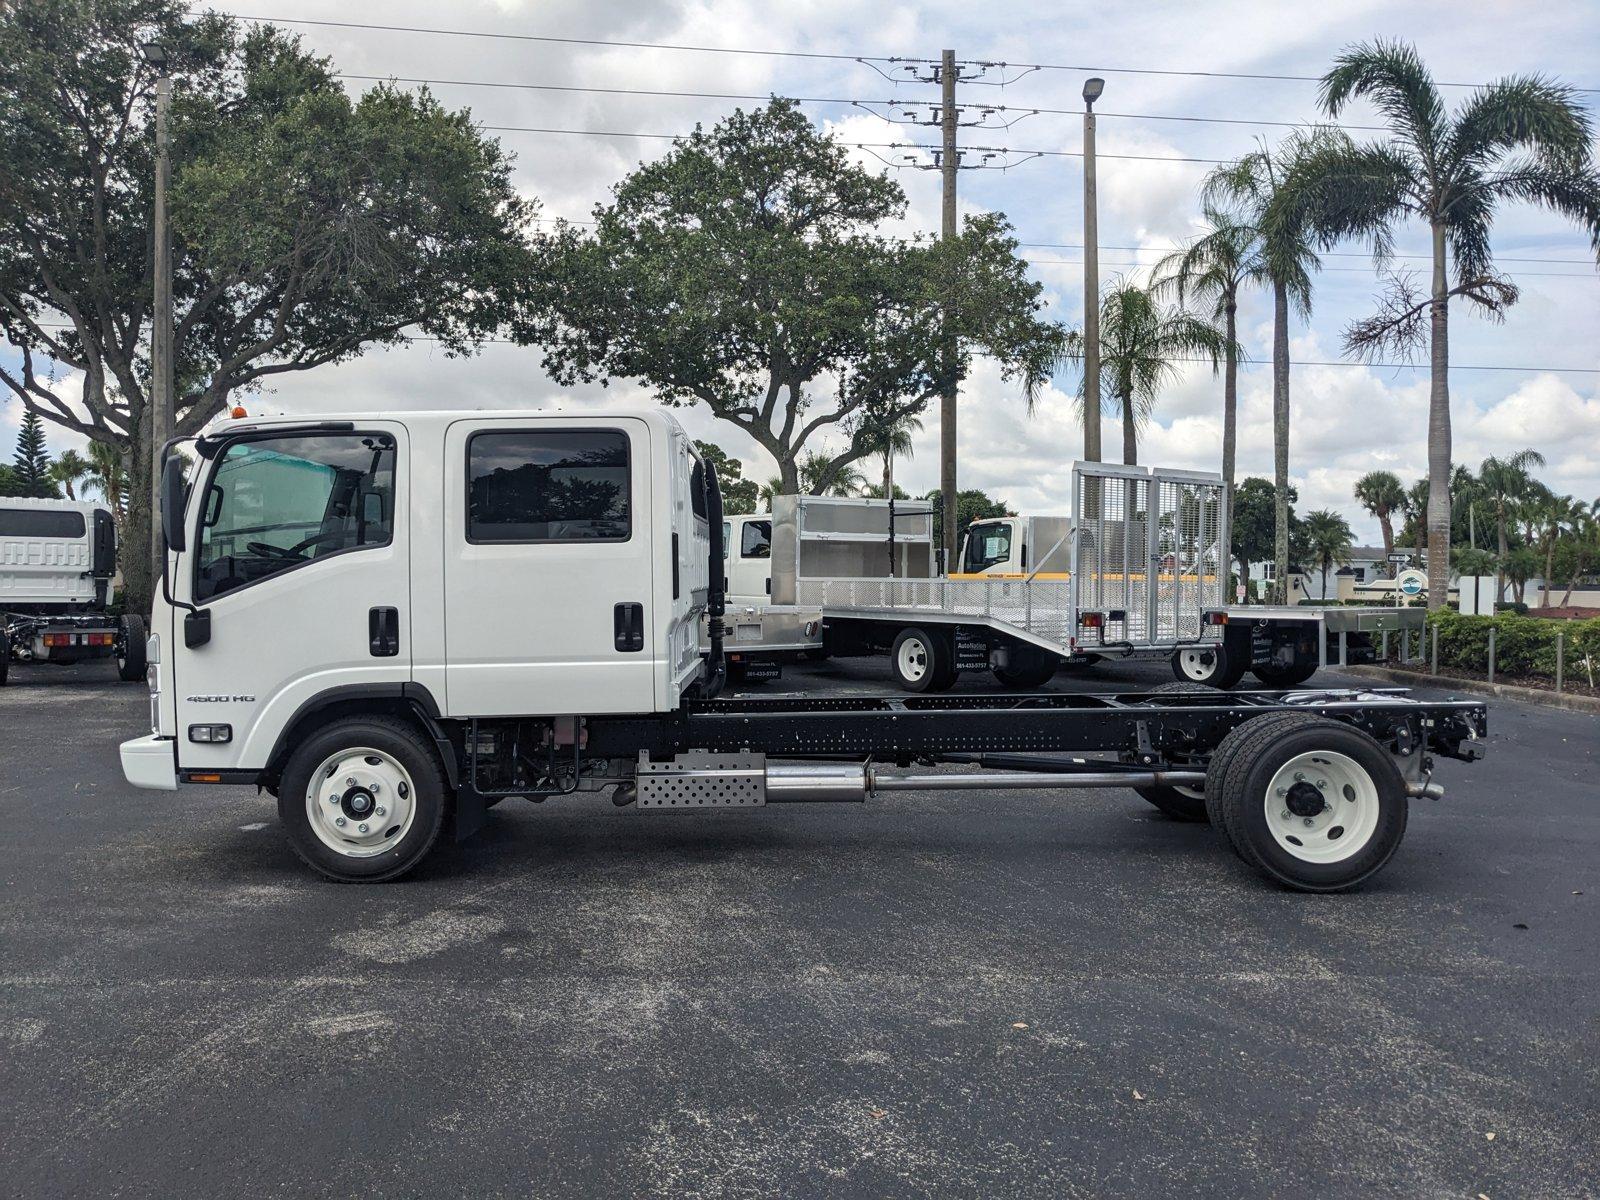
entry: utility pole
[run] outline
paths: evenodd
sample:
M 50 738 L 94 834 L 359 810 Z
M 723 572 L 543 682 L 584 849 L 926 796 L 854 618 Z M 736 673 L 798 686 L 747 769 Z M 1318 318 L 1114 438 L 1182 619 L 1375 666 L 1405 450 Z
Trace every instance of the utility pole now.
M 151 585 L 154 590 L 164 569 L 165 547 L 159 515 L 162 467 L 161 450 L 173 432 L 173 394 L 171 262 L 167 201 L 170 173 L 168 127 L 171 87 L 165 47 L 154 42 L 141 45 L 143 57 L 157 69 L 155 133 L 155 170 L 153 216 L 154 288 L 152 319 L 152 367 L 148 421 L 150 443 Z
M 1099 295 L 1095 130 L 1093 103 L 1103 92 L 1104 80 L 1096 77 L 1085 81 L 1082 93 L 1085 104 L 1083 123 L 1084 217 L 1084 394 L 1083 411 L 1084 433 L 1084 460 L 1094 462 L 1102 461 L 1101 435 Z
M 956 350 L 948 312 L 945 342 L 945 368 L 947 375 L 941 398 L 941 492 L 944 568 L 947 573 L 955 568 L 959 536 L 957 525 L 957 410 L 958 388 L 954 378 Z M 957 198 L 957 181 L 959 166 L 957 143 L 958 113 L 956 107 L 957 68 L 953 48 L 942 51 L 940 77 L 942 88 L 941 117 L 942 141 L 942 238 L 947 241 L 958 237 Z

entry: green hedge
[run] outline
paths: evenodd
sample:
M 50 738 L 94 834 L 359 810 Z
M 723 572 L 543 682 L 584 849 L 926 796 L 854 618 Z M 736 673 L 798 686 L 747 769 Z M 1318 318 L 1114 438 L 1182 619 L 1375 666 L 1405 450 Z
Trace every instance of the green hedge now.
M 1588 674 L 1583 661 L 1586 653 L 1593 662 L 1596 676 L 1600 680 L 1600 618 L 1581 620 L 1557 620 L 1502 613 L 1495 616 L 1466 616 L 1447 610 L 1429 615 L 1427 624 L 1438 629 L 1439 665 L 1476 673 L 1487 674 L 1489 629 L 1496 629 L 1496 675 L 1528 675 L 1554 678 L 1556 661 L 1556 636 L 1559 631 L 1564 637 L 1565 677 L 1568 681 L 1587 681 Z M 1431 654 L 1431 630 L 1427 642 Z

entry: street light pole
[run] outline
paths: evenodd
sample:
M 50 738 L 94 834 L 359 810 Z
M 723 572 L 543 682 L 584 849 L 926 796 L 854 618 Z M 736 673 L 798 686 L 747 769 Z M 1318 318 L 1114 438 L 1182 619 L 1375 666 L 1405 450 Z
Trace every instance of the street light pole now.
M 1093 103 L 1104 91 L 1104 79 L 1096 77 L 1085 80 L 1082 93 L 1085 104 L 1083 124 L 1084 200 L 1084 394 L 1083 409 L 1084 431 L 1084 460 L 1094 462 L 1101 461 L 1099 288 L 1095 130 Z
M 170 175 L 168 124 L 171 90 L 165 47 L 151 42 L 140 47 L 145 59 L 157 68 L 155 132 L 155 172 L 153 213 L 154 291 L 152 315 L 152 364 L 148 420 L 150 449 L 151 585 L 155 589 L 164 567 L 165 547 L 159 517 L 162 466 L 161 449 L 172 435 L 174 426 L 173 395 L 171 257 L 167 204 Z

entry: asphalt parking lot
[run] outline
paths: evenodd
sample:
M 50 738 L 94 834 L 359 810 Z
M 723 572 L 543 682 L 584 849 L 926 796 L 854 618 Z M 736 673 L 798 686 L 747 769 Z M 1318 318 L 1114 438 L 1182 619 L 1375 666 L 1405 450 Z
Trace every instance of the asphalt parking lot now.
M 1386 872 L 1359 893 L 1324 897 L 1283 893 L 1247 871 L 1208 829 L 1169 821 L 1130 792 L 903 794 L 865 805 L 682 815 L 616 810 L 603 797 L 499 808 L 476 840 L 444 850 L 404 883 L 359 889 L 321 882 L 286 847 L 270 799 L 236 787 L 139 794 L 122 783 L 115 746 L 147 723 L 144 691 L 97 665 L 15 668 L 0 698 L 4 986 L 0 993 L 0 1192 L 11 1195 L 1032 1196 L 1590 1196 L 1600 1179 L 1600 717 L 1493 701 L 1488 758 L 1440 767 L 1446 800 L 1414 803 L 1408 840 Z M 837 661 L 789 673 L 766 691 L 888 688 L 884 673 Z M 1053 685 L 1094 690 L 1165 681 L 1156 669 L 1119 667 Z

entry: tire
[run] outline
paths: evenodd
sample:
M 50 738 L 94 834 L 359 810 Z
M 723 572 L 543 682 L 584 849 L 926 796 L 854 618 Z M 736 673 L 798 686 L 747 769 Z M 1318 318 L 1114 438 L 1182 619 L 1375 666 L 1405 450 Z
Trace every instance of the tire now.
M 995 668 L 993 673 L 1002 686 L 1012 689 L 1031 689 L 1041 686 L 1053 678 L 1061 662 L 1055 655 L 1032 647 L 1016 645 L 1010 648 L 1008 656 L 1015 665 L 1004 668 Z
M 1180 648 L 1175 652 L 1171 661 L 1174 675 L 1179 682 L 1204 685 L 1225 689 L 1233 687 L 1243 676 L 1245 665 L 1236 655 L 1230 653 L 1222 642 Z
M 1177 820 L 1194 823 L 1204 823 L 1210 820 L 1207 809 L 1205 787 L 1183 787 L 1172 785 L 1147 786 L 1132 789 L 1139 795 L 1162 812 Z M 1185 683 L 1170 683 L 1151 690 L 1153 694 L 1184 694 L 1207 695 L 1216 694 L 1220 689 L 1204 685 Z
M 1225 764 L 1214 806 L 1239 857 L 1264 875 L 1288 888 L 1309 892 L 1338 892 L 1357 886 L 1381 870 L 1398 849 L 1407 825 L 1408 801 L 1401 772 L 1388 752 L 1368 734 L 1345 724 L 1303 712 L 1260 718 L 1228 735 L 1237 740 Z
M 434 747 L 411 722 L 382 715 L 339 720 L 318 731 L 292 753 L 281 776 L 278 811 L 294 851 L 314 870 L 338 883 L 383 882 L 399 878 L 418 864 L 435 844 L 446 815 L 448 786 Z M 362 815 L 381 815 L 368 835 L 359 834 Z M 385 837 L 384 820 L 392 822 L 393 833 Z M 410 805 L 403 817 L 397 809 L 406 800 Z M 331 768 L 334 786 L 326 786 Z
M 1288 668 L 1270 667 L 1252 667 L 1251 672 L 1257 679 L 1271 689 L 1285 689 L 1297 687 L 1311 678 L 1317 670 L 1316 661 L 1298 662 Z
M 139 615 L 125 613 L 119 620 L 118 643 L 116 657 L 118 675 L 121 680 L 127 682 L 142 681 L 146 680 L 147 657 L 146 644 L 149 632 L 144 619 Z
M 909 628 L 901 631 L 894 641 L 890 655 L 892 671 L 899 686 L 904 690 L 917 693 L 946 690 L 954 683 L 955 673 L 952 652 L 945 637 L 921 628 Z

